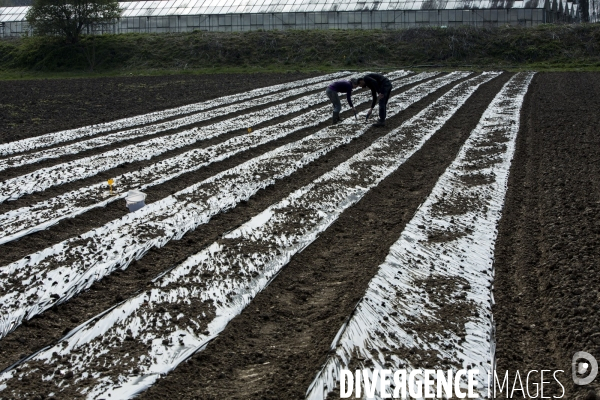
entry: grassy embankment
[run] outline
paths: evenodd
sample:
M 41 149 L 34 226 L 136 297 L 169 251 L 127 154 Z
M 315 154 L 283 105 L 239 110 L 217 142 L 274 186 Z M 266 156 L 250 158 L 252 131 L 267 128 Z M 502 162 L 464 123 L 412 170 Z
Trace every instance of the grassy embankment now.
M 33 37 L 0 41 L 0 79 L 104 75 L 279 71 L 298 70 L 302 71 L 376 68 L 383 69 L 404 67 L 421 68 L 486 68 L 554 70 L 600 70 L 600 24 L 582 24 L 578 25 L 545 25 L 534 28 L 478 28 L 465 26 L 453 28 L 420 28 L 392 31 L 348 31 L 340 30 L 318 31 L 282 31 L 231 33 L 204 32 L 161 34 L 129 34 L 86 37 L 77 45 L 66 45 L 57 38 Z

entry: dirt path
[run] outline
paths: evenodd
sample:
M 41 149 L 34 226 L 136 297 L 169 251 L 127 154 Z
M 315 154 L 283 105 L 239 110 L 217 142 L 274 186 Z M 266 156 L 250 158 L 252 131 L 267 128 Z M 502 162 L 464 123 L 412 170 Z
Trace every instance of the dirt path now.
M 560 377 L 567 390 L 566 398 L 573 399 L 587 392 L 590 387 L 574 387 L 571 378 L 571 358 L 576 351 L 587 351 L 600 360 L 600 315 L 598 283 L 600 279 L 600 246 L 600 137 L 598 129 L 600 125 L 600 73 L 570 73 L 566 74 L 539 74 L 534 80 L 522 111 L 523 123 L 511 172 L 504 216 L 500 224 L 496 251 L 494 295 L 497 303 L 493 311 L 497 324 L 497 362 L 499 371 L 509 370 L 513 380 L 515 370 L 548 369 L 565 371 Z M 555 385 L 545 395 L 561 396 L 561 388 Z M 597 377 L 594 389 L 599 387 Z
M 345 213 L 317 240 L 289 263 L 267 289 L 258 295 L 239 317 L 235 318 L 220 336 L 203 351 L 195 356 L 140 397 L 148 399 L 159 399 L 175 393 L 179 399 L 242 399 L 255 398 L 278 399 L 301 399 L 317 371 L 325 360 L 330 344 L 342 323 L 364 292 L 369 281 L 417 207 L 427 196 L 439 176 L 449 164 L 491 100 L 510 75 L 504 74 L 478 90 L 446 125 L 409 160 L 381 184 Z

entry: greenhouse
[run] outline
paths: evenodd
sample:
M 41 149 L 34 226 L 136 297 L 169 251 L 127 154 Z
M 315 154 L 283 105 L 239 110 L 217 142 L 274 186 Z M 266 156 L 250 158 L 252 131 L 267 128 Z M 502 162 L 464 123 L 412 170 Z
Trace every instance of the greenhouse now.
M 347 0 L 343 1 L 325 0 L 169 0 L 165 1 L 140 1 L 119 3 L 124 11 L 121 19 L 111 24 L 89 27 L 89 33 L 170 32 L 183 32 L 196 30 L 211 31 L 237 31 L 307 29 L 396 29 L 423 26 L 438 26 L 443 27 L 463 25 L 486 26 L 500 26 L 507 25 L 534 26 L 542 23 L 565 22 L 575 22 L 579 20 L 578 5 L 572 1 L 562 0 L 531 0 L 525 1 L 503 0 L 390 0 L 368 1 Z M 28 7 L 0 7 L 0 37 L 19 36 L 30 33 L 25 17 Z M 590 20 L 596 20 L 597 0 L 590 0 Z

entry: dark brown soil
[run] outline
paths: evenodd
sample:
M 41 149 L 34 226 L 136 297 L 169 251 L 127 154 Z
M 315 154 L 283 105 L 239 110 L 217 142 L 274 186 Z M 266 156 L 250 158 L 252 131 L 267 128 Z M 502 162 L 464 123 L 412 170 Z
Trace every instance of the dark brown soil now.
M 189 75 L 96 78 L 8 81 L 0 81 L 0 91 L 2 95 L 0 106 L 0 144 L 47 133 L 104 122 L 198 102 L 258 88 L 310 77 L 318 74 L 293 73 L 237 74 Z
M 318 239 L 300 254 L 296 255 L 280 274 L 225 330 L 205 351 L 199 353 L 139 397 L 143 399 L 161 399 L 175 395 L 180 399 L 302 399 L 309 385 L 326 358 L 330 345 L 338 330 L 366 289 L 368 283 L 409 220 L 430 192 L 438 178 L 449 164 L 491 100 L 510 75 L 506 74 L 480 88 L 445 126 L 399 169 L 368 194 L 355 206 L 348 210 Z
M 535 76 L 522 111 L 522 128 L 517 140 L 517 149 L 511 171 L 504 215 L 501 221 L 496 249 L 494 297 L 497 303 L 493 311 L 497 326 L 497 364 L 503 375 L 509 369 L 512 383 L 516 369 L 522 372 L 534 369 L 565 370 L 558 376 L 566 391 L 565 399 L 582 398 L 591 388 L 600 389 L 599 377 L 589 386 L 575 386 L 571 378 L 571 360 L 575 352 L 584 350 L 600 360 L 600 130 L 600 73 L 548 73 Z M 561 396 L 562 389 L 555 383 L 543 396 Z

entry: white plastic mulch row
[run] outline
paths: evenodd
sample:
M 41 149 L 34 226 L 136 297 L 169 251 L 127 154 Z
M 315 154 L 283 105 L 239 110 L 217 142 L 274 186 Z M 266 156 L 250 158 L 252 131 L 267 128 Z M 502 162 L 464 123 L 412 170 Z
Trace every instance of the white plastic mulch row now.
M 308 85 L 266 96 L 252 99 L 224 107 L 214 108 L 210 110 L 196 113 L 180 118 L 160 123 L 117 132 L 53 148 L 31 153 L 17 155 L 0 160 L 0 171 L 53 158 L 58 158 L 96 148 L 110 145 L 127 140 L 138 138 L 180 128 L 207 120 L 224 116 L 254 107 L 264 105 L 304 93 L 320 89 L 324 86 L 324 83 L 317 83 L 312 85 Z M 320 96 L 322 101 L 326 100 L 326 96 Z M 246 128 L 249 126 L 238 126 L 238 128 Z
M 25 139 L 0 145 L 0 156 L 8 155 L 50 146 L 60 143 L 115 130 L 128 128 L 133 126 L 146 124 L 188 113 L 198 112 L 204 110 L 254 98 L 276 92 L 301 87 L 318 82 L 339 78 L 350 73 L 346 71 L 271 86 L 237 94 L 225 96 L 215 99 L 165 110 L 94 125 L 62 131 Z
M 313 126 L 330 119 L 329 105 L 309 112 L 283 122 L 254 131 L 248 135 L 237 136 L 224 142 L 204 148 L 192 150 L 132 172 L 114 177 L 113 194 L 111 195 L 105 182 L 83 187 L 35 204 L 10 211 L 0 215 L 0 245 L 46 228 L 65 218 L 73 217 L 93 208 L 101 207 L 126 196 L 127 191 L 134 189 L 141 189 L 163 183 L 185 173 L 197 170 L 211 163 L 223 160 L 246 150 L 286 136 L 294 132 Z M 423 73 L 393 82 L 395 90 L 434 76 L 438 73 Z M 358 105 L 370 100 L 370 94 L 364 91 L 354 96 L 353 103 Z
M 96 175 L 100 172 L 114 168 L 124 163 L 150 159 L 163 153 L 189 145 L 249 126 L 265 122 L 281 116 L 296 112 L 324 102 L 328 99 L 324 93 L 316 93 L 285 103 L 276 105 L 250 113 L 241 115 L 203 127 L 196 127 L 179 132 L 110 150 L 105 152 L 44 168 L 0 182 L 0 202 L 8 200 L 14 200 L 26 194 L 43 191 L 51 187 L 75 181 Z
M 152 385 L 161 374 L 167 373 L 192 354 L 201 349 L 225 327 L 269 282 L 294 254 L 306 247 L 346 209 L 354 204 L 414 154 L 456 111 L 479 86 L 499 74 L 485 73 L 457 85 L 441 98 L 404 124 L 376 141 L 366 149 L 264 211 L 204 250 L 191 257 L 155 281 L 150 289 L 128 300 L 81 326 L 54 346 L 44 350 L 0 376 L 1 393 L 14 398 L 27 397 L 26 389 L 19 388 L 19 378 L 50 382 L 53 391 L 69 390 L 84 394 L 89 398 L 130 398 Z M 59 374 L 66 370 L 73 371 L 74 379 L 67 381 Z M 347 123 L 341 127 L 344 135 L 353 127 Z
M 243 127 L 254 126 L 264 122 L 309 108 L 327 101 L 324 91 L 297 99 L 286 103 L 275 105 L 265 109 L 241 115 L 203 127 L 198 127 L 161 137 L 155 138 L 79 159 L 49 167 L 39 169 L 30 173 L 12 178 L 0 183 L 0 203 L 9 200 L 14 200 L 24 195 L 42 191 L 49 188 L 93 176 L 126 163 L 147 160 L 169 151 L 222 135 L 226 133 L 238 130 Z M 403 76 L 407 74 L 404 70 L 389 75 L 394 76 Z
M 520 110 L 533 73 L 519 73 L 510 79 L 490 104 L 456 158 L 440 178 L 429 196 L 391 248 L 389 253 L 348 322 L 343 325 L 332 345 L 333 352 L 309 388 L 306 398 L 312 400 L 325 399 L 339 383 L 341 369 L 358 369 L 369 368 L 383 370 L 441 369 L 445 370 L 478 369 L 477 382 L 481 397 L 486 397 L 487 379 L 494 357 L 493 319 L 491 315 L 493 274 L 492 270 L 494 245 L 497 235 L 496 227 L 501 215 L 520 117 Z M 374 399 L 385 398 L 377 382 Z M 388 386 L 385 393 L 392 395 L 393 389 Z M 417 395 L 420 388 L 412 387 Z M 422 373 L 416 376 L 423 382 Z
M 0 268 L 0 337 L 4 336 L 21 323 L 22 319 L 31 317 L 91 286 L 95 282 L 118 268 L 125 268 L 134 259 L 139 258 L 153 247 L 161 247 L 171 240 L 180 238 L 187 232 L 209 221 L 212 216 L 235 206 L 260 190 L 293 173 L 319 157 L 365 133 L 371 126 L 348 119 L 334 129 L 326 128 L 295 142 L 280 147 L 194 185 L 94 230 L 67 240 L 8 265 Z M 421 84 L 392 98 L 388 104 L 390 117 L 443 86 L 471 73 L 456 72 Z

